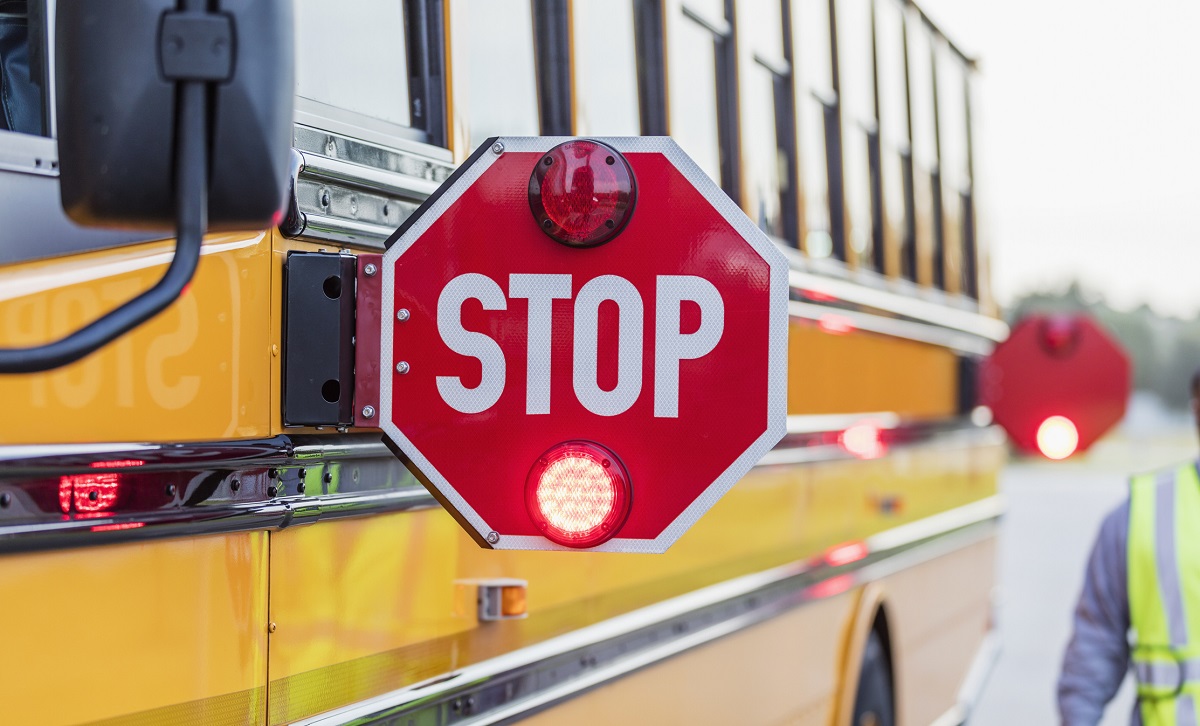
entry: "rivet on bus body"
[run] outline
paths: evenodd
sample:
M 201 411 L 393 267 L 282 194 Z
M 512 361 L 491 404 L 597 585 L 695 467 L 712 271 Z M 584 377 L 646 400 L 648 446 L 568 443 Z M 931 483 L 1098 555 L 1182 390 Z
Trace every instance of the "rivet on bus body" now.
M 273 621 L 268 623 L 268 633 L 272 633 L 276 632 L 277 628 L 277 624 Z

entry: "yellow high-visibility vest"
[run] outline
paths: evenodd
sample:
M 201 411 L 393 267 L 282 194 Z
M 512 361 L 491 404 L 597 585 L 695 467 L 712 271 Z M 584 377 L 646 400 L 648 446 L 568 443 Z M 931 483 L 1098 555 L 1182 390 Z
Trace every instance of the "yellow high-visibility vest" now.
M 1198 703 L 1200 699 L 1200 479 L 1194 462 L 1158 473 L 1136 477 L 1131 481 L 1130 518 L 1128 537 L 1128 593 L 1132 633 L 1131 656 L 1138 685 L 1141 715 L 1144 726 L 1197 726 Z

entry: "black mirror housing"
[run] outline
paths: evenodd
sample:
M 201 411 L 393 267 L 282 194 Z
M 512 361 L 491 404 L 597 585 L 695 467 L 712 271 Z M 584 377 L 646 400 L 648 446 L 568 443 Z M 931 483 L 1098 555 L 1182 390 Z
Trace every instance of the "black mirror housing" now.
M 205 81 L 209 90 L 208 229 L 259 229 L 279 223 L 288 187 L 293 115 L 294 37 L 291 0 L 217 0 L 213 13 L 180 13 L 174 0 L 58 0 L 56 26 L 57 121 L 62 205 L 70 218 L 83 225 L 172 230 L 176 223 L 177 106 L 180 80 Z

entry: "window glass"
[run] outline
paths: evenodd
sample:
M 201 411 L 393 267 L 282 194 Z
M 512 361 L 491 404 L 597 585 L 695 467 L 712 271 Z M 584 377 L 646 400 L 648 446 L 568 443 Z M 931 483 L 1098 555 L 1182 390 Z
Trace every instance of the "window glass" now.
M 711 31 L 692 19 L 684 16 L 675 25 L 676 31 L 669 44 L 670 89 L 669 94 L 670 132 L 677 142 L 708 175 L 720 183 L 721 177 L 717 98 L 715 73 L 716 69 L 715 38 Z
M 753 62 L 745 76 L 742 88 L 744 117 L 743 150 L 751 217 L 765 232 L 780 237 L 785 236 L 781 205 L 781 194 L 787 189 L 788 163 L 786 155 L 779 147 L 775 113 L 775 97 L 776 77 L 767 67 Z
M 937 72 L 939 127 L 941 158 L 940 168 L 947 187 L 957 190 L 963 189 L 969 181 L 968 172 L 966 101 L 965 94 L 965 67 L 960 57 L 950 49 L 949 44 L 939 43 Z
M 861 267 L 872 267 L 873 222 L 872 217 L 868 133 L 875 130 L 874 87 L 870 4 L 869 0 L 836 0 L 838 39 L 839 99 L 842 105 L 844 194 L 849 225 L 847 242 Z
M 781 141 L 777 126 L 781 112 L 787 118 L 792 114 L 791 83 L 784 51 L 781 0 L 743 0 L 736 7 L 739 26 L 749 31 L 742 34 L 743 62 L 740 96 L 743 128 L 742 135 L 743 168 L 745 173 L 746 207 L 752 219 L 766 232 L 780 238 L 795 237 L 794 218 L 785 223 L 783 194 L 792 194 L 789 182 L 791 173 L 789 155 Z M 795 217 L 794 200 L 786 205 L 788 217 Z
M 782 10 L 780 0 L 740 0 L 736 6 L 737 20 L 740 25 L 752 31 L 745 36 L 753 47 L 753 52 L 761 57 L 781 60 L 785 58 L 782 27 Z
M 797 138 L 798 172 L 802 202 L 802 222 L 800 232 L 803 249 L 812 257 L 829 257 L 833 251 L 830 209 L 825 101 L 833 102 L 832 70 L 829 9 L 829 0 L 792 0 L 792 21 Z
M 831 229 L 827 158 L 826 154 L 825 109 L 815 98 L 799 99 L 797 105 L 798 148 L 800 179 L 803 201 L 803 223 L 801 231 L 804 250 L 812 257 L 827 257 L 833 253 L 833 243 Z
M 879 104 L 878 110 L 880 129 L 882 190 L 883 194 L 884 238 L 889 251 L 894 251 L 888 270 L 909 279 L 914 275 L 911 252 L 904 246 L 910 243 L 906 213 L 904 158 L 909 146 L 907 88 L 904 52 L 904 21 L 900 3 L 894 0 L 878 0 L 876 4 L 876 44 Z
M 0 131 L 12 131 L 39 136 L 45 134 L 43 113 L 45 108 L 38 70 L 38 58 L 34 56 L 31 38 L 30 20 L 25 0 L 0 0 L 0 91 Z
M 463 12 L 455 17 L 467 27 L 458 29 L 455 37 L 466 44 L 466 116 L 471 150 L 493 135 L 539 135 L 540 125 L 535 68 L 532 16 L 529 0 L 456 0 L 464 5 Z M 464 80 L 456 77 L 456 84 Z
M 878 0 L 876 7 L 876 43 L 879 101 L 878 113 L 882 138 L 886 146 L 898 148 L 908 145 L 907 97 L 903 36 L 904 30 L 901 6 L 893 0 Z
M 828 0 L 793 0 L 792 9 L 795 67 L 799 87 L 806 91 L 805 96 L 814 90 L 827 93 L 832 91 L 832 72 L 829 11 Z
M 401 126 L 411 126 L 406 46 L 406 35 L 402 0 L 340 0 L 335 4 L 322 0 L 295 0 L 296 47 L 321 51 L 296 53 L 296 91 L 298 96 Z
M 912 124 L 912 143 L 914 159 L 919 167 L 930 171 L 936 163 L 936 132 L 934 114 L 933 78 L 931 38 L 928 29 L 918 15 L 914 12 L 908 17 L 909 82 Z
M 574 91 L 576 107 L 576 133 L 583 135 L 637 135 L 641 132 L 636 61 L 634 12 L 632 0 L 613 2 L 609 0 L 572 0 Z

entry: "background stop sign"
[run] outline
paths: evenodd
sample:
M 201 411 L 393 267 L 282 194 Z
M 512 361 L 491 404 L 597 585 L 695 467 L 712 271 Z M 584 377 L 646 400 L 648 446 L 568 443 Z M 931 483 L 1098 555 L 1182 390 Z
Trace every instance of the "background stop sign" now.
M 788 266 L 780 251 L 669 138 L 605 139 L 602 143 L 543 138 L 503 138 L 486 143 L 391 239 L 383 261 L 381 421 L 386 437 L 482 546 L 509 549 L 591 548 L 608 551 L 663 552 L 785 434 Z
M 992 409 L 996 420 L 1007 432 L 1015 444 L 1024 451 L 1041 453 L 1052 459 L 1061 459 L 1088 448 L 1123 417 L 1131 388 L 1129 360 L 1121 346 L 1086 315 L 1033 315 L 1020 320 L 1007 340 L 996 348 L 982 370 L 980 391 L 982 402 Z

